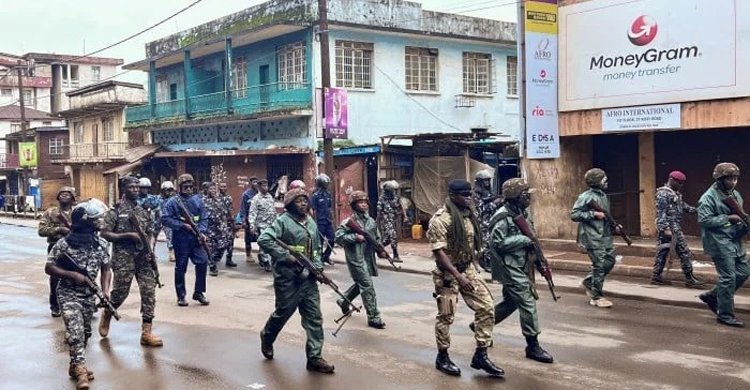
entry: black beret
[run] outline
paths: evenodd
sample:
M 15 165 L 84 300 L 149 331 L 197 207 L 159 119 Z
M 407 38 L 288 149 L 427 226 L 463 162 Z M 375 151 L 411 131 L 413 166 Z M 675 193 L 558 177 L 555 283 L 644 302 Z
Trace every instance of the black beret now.
M 136 184 L 137 185 L 139 184 L 139 180 L 137 177 L 133 176 L 125 176 L 120 178 L 120 186 L 122 187 L 126 187 L 132 184 Z
M 468 181 L 459 179 L 455 179 L 448 182 L 448 187 L 449 193 L 456 194 L 463 194 L 471 191 L 471 185 Z

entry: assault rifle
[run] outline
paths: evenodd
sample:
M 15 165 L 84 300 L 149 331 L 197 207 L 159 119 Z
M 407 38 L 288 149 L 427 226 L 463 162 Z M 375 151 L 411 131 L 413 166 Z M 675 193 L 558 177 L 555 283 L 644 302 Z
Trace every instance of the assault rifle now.
M 155 254 L 151 245 L 150 238 L 146 234 L 140 222 L 135 213 L 129 213 L 129 220 L 136 233 L 137 233 L 144 248 L 145 256 L 147 256 L 150 265 L 153 272 L 156 283 L 159 288 L 163 288 L 163 284 L 160 281 L 160 276 L 156 259 Z
M 632 240 L 629 236 L 624 230 L 623 226 L 615 221 L 611 214 L 603 209 L 595 200 L 591 199 L 588 203 L 588 207 L 593 210 L 599 212 L 604 213 L 606 220 L 615 231 L 619 235 L 621 236 L 628 246 L 632 245 Z
M 376 253 L 383 258 L 384 258 L 393 266 L 396 271 L 400 270 L 400 266 L 396 265 L 393 259 L 387 252 L 382 244 L 378 241 L 376 237 L 369 232 L 365 231 L 363 227 L 353 219 L 349 218 L 345 226 L 349 229 L 357 234 L 364 236 L 367 243 L 373 247 Z
M 739 204 L 736 198 L 732 196 L 728 196 L 722 200 L 725 205 L 730 209 L 731 213 L 740 216 L 740 217 L 745 225 L 745 229 L 750 228 L 750 217 L 742 208 Z
M 87 285 L 92 289 L 99 300 L 98 306 L 104 308 L 109 311 L 116 320 L 120 321 L 120 316 L 108 298 L 104 294 L 101 289 L 85 270 L 82 269 L 67 253 L 63 252 L 63 257 L 56 259 L 55 264 L 65 270 L 75 272 L 84 276 Z
M 323 273 L 323 270 L 316 267 L 307 256 L 293 249 L 287 244 L 277 238 L 274 238 L 275 242 L 292 255 L 295 259 L 298 265 L 311 274 L 313 274 L 320 283 L 328 285 L 341 299 L 349 305 L 349 310 L 334 322 L 341 324 L 333 334 L 335 336 L 354 311 L 360 312 L 362 308 L 355 305 L 341 292 L 336 283 Z
M 551 269 L 549 263 L 544 254 L 537 238 L 531 229 L 523 215 L 518 215 L 513 217 L 513 221 L 523 235 L 527 237 L 531 240 L 532 244 L 531 252 L 533 252 L 535 260 L 534 260 L 536 268 L 546 281 L 551 294 L 555 303 L 558 299 L 560 297 L 556 295 L 554 288 L 555 286 L 552 277 Z
M 176 202 L 180 210 L 180 215 L 183 221 L 190 226 L 191 233 L 195 236 L 199 243 L 201 247 L 206 253 L 207 257 L 210 259 L 211 254 L 207 244 L 204 237 L 200 232 L 191 214 L 187 209 L 179 195 L 176 195 Z

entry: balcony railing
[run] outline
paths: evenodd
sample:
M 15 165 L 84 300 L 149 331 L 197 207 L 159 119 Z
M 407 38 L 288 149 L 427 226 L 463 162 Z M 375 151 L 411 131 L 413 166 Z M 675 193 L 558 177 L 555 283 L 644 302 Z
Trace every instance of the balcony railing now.
M 19 158 L 18 154 L 6 153 L 0 153 L 0 168 L 19 168 Z
M 233 114 L 249 115 L 283 109 L 308 108 L 312 107 L 312 91 L 309 83 L 271 83 L 273 84 L 260 85 L 232 91 L 232 99 L 231 106 Z M 151 115 L 151 105 L 145 105 L 128 107 L 126 111 L 126 121 L 128 126 L 141 125 L 153 121 L 157 122 L 176 119 L 185 119 L 186 111 L 185 104 L 188 104 L 190 119 L 215 116 L 224 116 L 229 114 L 229 104 L 224 91 L 194 96 L 186 100 L 181 99 L 153 104 L 154 116 Z
M 69 160 L 77 160 L 81 161 L 90 160 L 97 160 L 118 159 L 123 157 L 124 152 L 128 147 L 128 142 L 107 142 L 105 143 L 92 143 L 68 145 L 64 147 L 69 149 L 67 155 Z

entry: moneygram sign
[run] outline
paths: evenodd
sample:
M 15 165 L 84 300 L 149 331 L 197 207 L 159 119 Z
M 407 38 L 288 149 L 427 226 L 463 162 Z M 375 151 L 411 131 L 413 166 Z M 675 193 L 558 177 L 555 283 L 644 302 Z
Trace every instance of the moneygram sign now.
M 593 0 L 560 8 L 559 68 L 560 72 L 559 111 L 568 111 L 609 107 L 729 98 L 750 95 L 750 74 L 738 71 L 738 65 L 750 62 L 750 40 L 739 40 L 738 36 L 750 34 L 750 1 L 734 0 L 712 0 L 709 8 L 704 0 L 681 0 L 678 7 L 672 0 Z

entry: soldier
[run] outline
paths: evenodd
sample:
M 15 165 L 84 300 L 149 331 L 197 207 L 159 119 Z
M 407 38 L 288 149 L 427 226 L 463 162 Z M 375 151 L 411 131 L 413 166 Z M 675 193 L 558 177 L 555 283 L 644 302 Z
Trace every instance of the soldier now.
M 252 255 L 252 242 L 258 238 L 254 236 L 251 231 L 250 226 L 247 221 L 249 207 L 253 198 L 258 192 L 258 179 L 255 177 L 249 177 L 249 184 L 247 188 L 243 193 L 240 205 L 240 217 L 242 225 L 244 229 L 244 236 L 246 259 L 246 263 L 253 263 Z
M 480 255 L 480 264 L 485 271 L 491 272 L 489 247 L 490 237 L 490 221 L 496 211 L 502 204 L 502 198 L 493 194 L 491 182 L 492 176 L 488 171 L 482 170 L 475 175 L 474 200 L 476 215 L 480 223 L 483 245 Z
M 592 263 L 592 269 L 581 284 L 589 298 L 589 305 L 601 308 L 608 308 L 613 306 L 612 302 L 603 297 L 603 286 L 605 278 L 614 266 L 615 262 L 614 246 L 612 233 L 617 227 L 610 226 L 606 219 L 605 213 L 593 210 L 588 206 L 592 200 L 608 213 L 610 207 L 608 198 L 604 191 L 608 186 L 606 173 L 602 169 L 594 168 L 586 172 L 584 178 L 589 189 L 579 195 L 573 206 L 570 214 L 573 221 L 579 223 L 578 232 L 578 243 L 585 248 Z
M 351 303 L 360 293 L 368 316 L 368 326 L 378 329 L 384 329 L 386 325 L 380 316 L 377 303 L 372 277 L 378 275 L 375 257 L 375 251 L 373 247 L 367 244 L 365 237 L 353 231 L 346 226 L 349 220 L 353 220 L 364 230 L 379 240 L 379 235 L 375 222 L 369 215 L 369 200 L 366 193 L 362 191 L 354 191 L 349 197 L 349 202 L 353 212 L 352 216 L 343 221 L 336 231 L 335 235 L 337 243 L 344 248 L 347 265 L 354 284 L 346 290 L 344 294 Z M 348 314 L 351 309 L 349 303 L 340 298 L 337 303 L 344 314 Z M 385 253 L 377 254 L 382 258 L 386 257 Z
M 155 295 L 156 283 L 155 273 L 151 267 L 148 247 L 149 243 L 142 242 L 136 227 L 131 221 L 132 215 L 136 218 L 147 237 L 151 237 L 153 224 L 150 213 L 137 203 L 139 195 L 139 180 L 131 175 L 121 178 L 120 185 L 120 190 L 123 195 L 122 200 L 106 213 L 102 228 L 101 237 L 108 241 L 113 243 L 112 256 L 112 267 L 114 275 L 112 294 L 112 305 L 116 308 L 120 307 L 129 294 L 133 278 L 137 281 L 141 298 L 142 331 L 140 341 L 140 345 L 157 347 L 163 345 L 162 339 L 152 334 L 152 324 L 154 316 L 156 299 Z M 108 337 L 112 314 L 105 310 L 101 317 L 98 330 L 101 337 Z
M 229 245 L 227 233 L 228 217 L 225 203 L 217 193 L 217 186 L 212 183 L 208 189 L 208 195 L 203 199 L 206 214 L 208 230 L 206 236 L 211 253 L 209 264 L 209 275 L 214 276 L 218 276 L 218 263 L 220 262 L 224 252 Z
M 697 214 L 697 209 L 684 202 L 681 192 L 687 177 L 681 171 L 674 171 L 669 174 L 668 182 L 656 191 L 656 225 L 658 233 L 657 242 L 657 250 L 651 283 L 658 285 L 671 285 L 670 281 L 662 278 L 661 274 L 664 268 L 672 246 L 672 240 L 675 240 L 674 247 L 675 251 L 680 258 L 681 264 L 687 287 L 701 287 L 705 284 L 694 277 L 689 250 L 681 227 L 682 213 Z
M 206 278 L 209 255 L 202 247 L 201 243 L 206 241 L 205 235 L 208 229 L 205 209 L 200 196 L 194 193 L 195 186 L 193 177 L 189 174 L 181 174 L 177 180 L 177 186 L 179 193 L 168 200 L 163 209 L 162 222 L 165 226 L 172 229 L 172 238 L 176 256 L 175 275 L 175 287 L 178 306 L 185 307 L 189 305 L 186 299 L 186 289 L 185 276 L 189 259 L 195 266 L 196 275 L 192 299 L 197 301 L 202 305 L 209 305 L 210 303 L 205 294 L 206 288 Z M 198 237 L 194 234 L 191 226 L 185 218 L 192 220 L 198 231 Z M 187 217 L 183 217 L 183 209 L 187 212 Z
M 208 191 L 209 187 L 213 184 L 211 181 L 203 181 L 201 185 L 201 194 L 200 194 L 204 200 L 208 195 Z
M 502 193 L 505 203 L 492 218 L 491 242 L 489 246 L 492 259 L 492 278 L 502 283 L 503 300 L 494 307 L 494 324 L 500 323 L 518 309 L 521 329 L 527 343 L 525 352 L 527 358 L 545 363 L 553 363 L 553 357 L 538 344 L 539 327 L 533 278 L 534 266 L 528 255 L 528 250 L 533 244 L 530 238 L 522 234 L 513 219 L 518 216 L 522 216 L 533 230 L 533 223 L 528 211 L 534 189 L 530 188 L 527 182 L 520 178 L 512 178 L 502 184 Z M 469 327 L 474 328 L 473 322 Z
M 228 244 L 226 248 L 226 259 L 225 263 L 226 267 L 237 267 L 237 265 L 232 259 L 235 235 L 235 225 L 233 215 L 233 201 L 231 195 L 228 194 L 228 188 L 227 183 L 221 182 L 219 185 L 219 196 L 222 201 L 226 215 L 226 223 L 224 227 L 224 231 L 226 236 L 226 240 Z
M 333 217 L 332 214 L 333 199 L 331 193 L 327 190 L 331 179 L 325 174 L 319 174 L 315 179 L 317 187 L 312 196 L 311 204 L 314 218 L 315 218 L 319 232 L 325 240 L 324 245 L 325 248 L 322 257 L 322 261 L 330 265 L 334 265 L 330 257 L 333 249 L 334 241 Z
M 484 370 L 494 377 L 504 377 L 504 371 L 498 367 L 488 358 L 487 347 L 492 343 L 492 336 L 494 312 L 490 291 L 479 275 L 473 264 L 476 259 L 477 251 L 482 245 L 478 221 L 472 211 L 472 197 L 471 184 L 463 180 L 451 180 L 449 184 L 449 196 L 444 207 L 440 208 L 430 220 L 427 234 L 436 262 L 436 267 L 432 272 L 438 308 L 435 329 L 438 352 L 435 364 L 438 370 L 449 375 L 460 375 L 461 371 L 451 360 L 448 353 L 450 345 L 450 326 L 453 322 L 460 291 L 466 305 L 474 311 L 476 325 L 474 335 L 477 346 L 471 362 L 471 368 Z
M 404 223 L 408 223 L 408 219 L 404 210 L 400 202 L 400 198 L 395 192 L 399 187 L 398 182 L 394 180 L 383 183 L 383 192 L 377 203 L 377 222 L 382 238 L 384 247 L 390 245 L 393 252 L 393 258 L 394 262 L 402 262 L 399 256 L 398 249 L 398 232 L 397 227 L 400 218 Z
M 173 183 L 170 181 L 166 181 L 161 184 L 160 206 L 158 226 L 162 228 L 164 231 L 166 239 L 166 243 L 168 248 L 168 260 L 171 262 L 175 262 L 174 250 L 172 243 L 172 230 L 161 223 L 161 214 L 162 214 L 164 205 L 167 201 L 167 200 L 173 196 L 175 192 Z M 158 235 L 158 230 L 154 235 L 155 239 Z
M 48 254 L 57 241 L 66 236 L 70 230 L 70 219 L 73 205 L 75 201 L 75 191 L 74 187 L 64 186 L 59 189 L 57 194 L 58 206 L 52 207 L 45 211 L 38 225 L 38 235 L 47 238 L 47 252 Z M 52 317 L 61 317 L 60 306 L 58 302 L 57 289 L 59 279 L 55 274 L 50 274 L 49 285 L 50 285 L 49 302 Z
M 260 334 L 261 342 L 261 352 L 266 359 L 273 359 L 273 344 L 288 319 L 298 310 L 302 320 L 302 324 L 307 336 L 306 348 L 307 362 L 306 369 L 324 373 L 334 373 L 334 366 L 321 357 L 324 338 L 320 305 L 320 295 L 314 274 L 305 275 L 293 256 L 275 242 L 276 238 L 308 257 L 318 269 L 323 267 L 320 257 L 320 241 L 315 221 L 308 215 L 309 197 L 303 189 L 295 189 L 286 193 L 284 200 L 286 211 L 261 233 L 258 243 L 262 250 L 270 254 L 273 259 L 275 310 L 269 318 Z
M 743 207 L 743 199 L 736 188 L 740 172 L 738 166 L 732 163 L 718 163 L 713 170 L 713 177 L 715 181 L 700 198 L 698 204 L 698 221 L 700 225 L 704 251 L 713 259 L 718 276 L 716 284 L 711 291 L 702 294 L 698 297 L 717 315 L 717 322 L 724 325 L 736 327 L 744 327 L 744 323 L 736 318 L 734 312 L 734 293 L 740 289 L 750 274 L 746 253 L 742 240 L 748 231 L 748 223 L 747 216 L 739 215 Z M 740 210 L 733 210 L 728 207 L 724 200 L 735 201 Z
M 274 197 L 269 193 L 267 180 L 263 179 L 258 181 L 258 185 L 259 193 L 252 199 L 248 213 L 248 222 L 251 234 L 259 236 L 262 231 L 273 223 L 277 216 Z M 270 256 L 260 247 L 258 257 L 260 266 L 267 272 L 271 272 Z
M 94 374 L 86 368 L 85 348 L 92 333 L 91 320 L 96 308 L 95 292 L 88 285 L 85 276 L 77 272 L 65 269 L 57 265 L 58 260 L 67 257 L 85 272 L 93 281 L 101 269 L 100 281 L 102 290 L 107 297 L 111 276 L 107 244 L 96 235 L 100 218 L 107 211 L 107 207 L 98 199 L 92 199 L 76 206 L 71 215 L 71 232 L 63 239 L 56 242 L 48 254 L 45 272 L 60 279 L 57 289 L 65 327 L 66 342 L 69 346 L 70 362 L 68 375 L 76 381 L 76 390 L 89 390 L 89 381 L 94 380 Z

